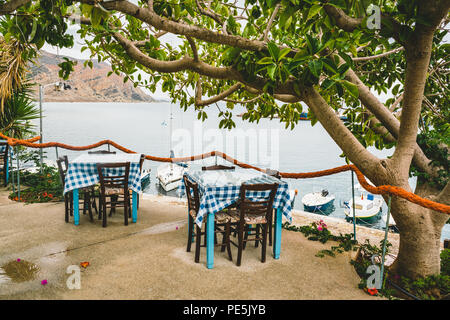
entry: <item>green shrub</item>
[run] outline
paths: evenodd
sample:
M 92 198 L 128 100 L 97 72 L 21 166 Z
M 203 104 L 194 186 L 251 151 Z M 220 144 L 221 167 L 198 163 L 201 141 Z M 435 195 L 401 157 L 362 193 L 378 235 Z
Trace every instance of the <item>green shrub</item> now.
M 441 252 L 440 256 L 441 260 L 441 275 L 443 275 L 450 276 L 450 249 L 445 249 Z
M 63 187 L 60 181 L 59 173 L 56 168 L 43 164 L 42 173 L 40 172 L 33 173 L 25 171 L 20 172 L 20 182 L 21 186 L 20 201 L 28 203 L 36 203 L 53 201 L 57 201 L 61 200 L 62 196 Z M 18 201 L 18 190 L 16 190 L 9 195 L 10 199 Z

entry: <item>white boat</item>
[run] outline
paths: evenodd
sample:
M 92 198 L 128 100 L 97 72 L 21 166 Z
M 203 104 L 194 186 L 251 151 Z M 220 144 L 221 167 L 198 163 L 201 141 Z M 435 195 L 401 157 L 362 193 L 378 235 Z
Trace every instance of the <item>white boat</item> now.
M 188 169 L 184 164 L 170 163 L 165 164 L 161 165 L 157 168 L 156 176 L 158 180 L 161 187 L 167 192 L 173 190 L 178 187 L 181 183 L 183 176 L 184 172 Z
M 144 169 L 141 174 L 141 190 L 144 190 L 150 183 L 150 179 L 151 169 Z
M 304 210 L 310 212 L 325 212 L 332 206 L 335 199 L 335 195 L 330 195 L 327 190 L 323 190 L 319 192 L 308 193 L 302 198 L 302 202 L 304 206 Z
M 381 211 L 383 202 L 381 198 L 376 197 L 372 194 L 368 193 L 358 184 L 355 188 L 355 193 L 358 191 L 359 195 L 355 194 L 355 215 L 356 218 L 364 220 L 370 219 L 378 215 Z M 353 199 L 351 199 L 347 202 L 344 202 L 345 205 L 344 212 L 347 217 L 353 219 Z

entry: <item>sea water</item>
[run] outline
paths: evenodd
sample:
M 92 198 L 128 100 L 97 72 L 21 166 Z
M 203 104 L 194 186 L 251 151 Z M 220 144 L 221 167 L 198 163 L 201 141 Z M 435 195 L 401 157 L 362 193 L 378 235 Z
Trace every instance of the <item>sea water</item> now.
M 226 108 L 222 105 L 206 107 L 208 118 L 203 122 L 197 121 L 197 113 L 191 108 L 185 112 L 177 106 L 166 102 L 144 103 L 61 103 L 43 103 L 43 142 L 55 141 L 77 146 L 88 145 L 98 141 L 108 139 L 136 152 L 162 157 L 168 157 L 170 148 L 170 116 L 172 112 L 172 148 L 183 151 L 175 157 L 202 153 L 214 150 L 222 151 L 243 162 L 264 168 L 271 167 L 283 172 L 310 172 L 332 168 L 346 164 L 340 149 L 318 122 L 314 127 L 309 121 L 300 121 L 293 130 L 285 129 L 285 125 L 277 119 L 262 119 L 257 123 L 250 123 L 235 115 L 236 128 L 231 131 L 219 130 L 219 111 Z M 313 179 L 286 179 L 291 189 L 297 189 L 298 193 L 295 203 L 295 209 L 303 210 L 301 199 L 305 194 L 325 189 L 335 196 L 334 211 L 328 215 L 345 219 L 343 202 L 351 199 L 352 192 L 351 171 Z M 156 170 L 160 163 L 145 160 L 144 169 L 151 169 L 151 184 L 146 188 L 145 193 L 156 194 L 163 191 L 158 186 L 155 176 Z M 393 153 L 393 149 L 380 151 L 373 148 L 368 149 L 379 158 L 385 158 Z M 233 135 L 244 135 L 248 138 L 239 142 L 227 144 L 227 133 Z M 369 224 L 361 221 L 359 224 L 381 229 L 384 225 L 381 219 L 376 219 Z M 197 161 L 190 164 L 191 169 L 198 169 L 202 166 L 214 163 L 214 158 L 203 162 Z M 81 153 L 58 148 L 59 156 L 66 154 L 71 159 Z M 51 160 L 56 160 L 55 148 L 46 149 L 46 156 Z M 450 238 L 450 224 L 444 227 L 442 238 Z M 238 107 L 232 112 L 236 115 L 242 112 L 242 108 Z M 416 179 L 411 179 L 410 183 L 414 189 Z M 387 207 L 384 203 L 382 214 L 386 214 Z M 35 121 L 37 132 L 40 121 Z M 257 146 L 251 139 L 256 136 Z M 225 163 L 219 159 L 217 163 Z

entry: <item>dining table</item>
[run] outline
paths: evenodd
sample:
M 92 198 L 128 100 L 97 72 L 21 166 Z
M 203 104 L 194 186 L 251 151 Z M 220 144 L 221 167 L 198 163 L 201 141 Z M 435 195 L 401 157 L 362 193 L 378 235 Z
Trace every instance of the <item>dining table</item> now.
M 137 200 L 138 196 L 141 191 L 141 183 L 140 160 L 141 154 L 136 153 L 130 154 L 125 153 L 111 154 L 92 154 L 86 153 L 78 156 L 71 161 L 70 160 L 65 179 L 64 193 L 73 192 L 74 224 L 79 225 L 80 218 L 79 209 L 79 190 L 86 187 L 92 186 L 99 183 L 99 176 L 97 168 L 97 164 L 104 163 L 117 163 L 130 162 L 130 166 L 128 183 L 129 187 L 132 191 L 132 221 L 134 224 L 137 220 Z M 104 168 L 103 175 L 124 175 L 124 168 Z
M 287 182 L 259 171 L 252 169 L 239 169 L 232 170 L 212 170 L 208 171 L 196 170 L 189 170 L 183 174 L 191 181 L 198 184 L 200 196 L 200 204 L 198 212 L 196 216 L 195 222 L 200 228 L 206 217 L 207 231 L 206 240 L 207 262 L 207 268 L 211 270 L 214 266 L 214 237 L 215 223 L 214 214 L 234 204 L 240 197 L 240 189 L 242 184 L 270 184 L 277 183 L 278 187 L 273 203 L 273 207 L 276 211 L 274 223 L 273 255 L 274 259 L 279 259 L 281 251 L 281 243 L 282 217 L 284 216 L 288 223 L 292 223 L 292 203 L 295 197 L 290 190 Z M 247 193 L 247 197 L 251 200 L 257 201 L 268 198 L 269 192 L 253 191 Z M 178 195 L 182 197 L 185 193 L 185 188 L 184 183 L 181 183 L 178 189 Z

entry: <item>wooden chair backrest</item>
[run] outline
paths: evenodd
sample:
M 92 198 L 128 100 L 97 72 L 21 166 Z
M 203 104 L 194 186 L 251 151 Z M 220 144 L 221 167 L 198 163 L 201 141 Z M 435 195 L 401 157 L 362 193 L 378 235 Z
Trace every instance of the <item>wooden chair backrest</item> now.
M 186 176 L 183 176 L 183 178 L 186 190 L 186 194 L 188 205 L 188 211 L 193 210 L 196 212 L 198 212 L 200 205 L 200 200 L 198 184 L 190 181 Z
M 69 163 L 67 155 L 66 155 L 59 157 L 57 160 L 57 164 L 61 182 L 64 188 L 65 181 L 65 178 L 68 168 Z
M 130 162 L 124 162 L 122 163 L 101 163 L 97 164 L 97 168 L 100 180 L 100 184 L 102 195 L 105 191 L 105 188 L 124 188 L 126 193 L 128 190 L 128 183 L 130 166 Z M 112 173 L 105 174 L 103 170 L 106 169 L 120 169 L 123 168 L 123 174 L 121 169 L 119 174 L 110 174 Z
M 271 219 L 273 211 L 273 204 L 276 193 L 278 188 L 278 184 L 274 183 L 275 184 L 242 184 L 240 190 L 240 201 L 239 205 L 240 217 L 240 223 L 244 223 L 244 215 L 250 215 L 265 216 L 268 221 Z M 253 201 L 248 198 L 248 193 L 252 192 L 258 192 L 265 193 L 269 192 L 269 196 L 257 201 Z

